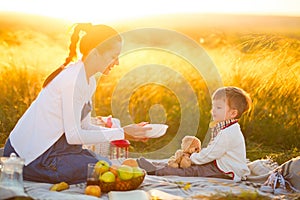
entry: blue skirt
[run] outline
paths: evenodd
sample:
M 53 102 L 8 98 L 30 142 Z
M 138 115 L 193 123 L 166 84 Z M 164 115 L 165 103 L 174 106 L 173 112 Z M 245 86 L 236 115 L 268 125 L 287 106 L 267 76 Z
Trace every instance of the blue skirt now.
M 87 173 L 87 169 L 88 163 L 95 163 L 99 160 L 105 160 L 112 164 L 107 158 L 95 155 L 94 153 L 86 149 L 82 149 L 82 145 L 71 145 L 67 143 L 66 138 L 64 133 L 59 140 L 45 152 L 40 156 L 28 165 L 23 167 L 23 179 L 25 180 L 38 182 L 51 183 L 58 183 L 63 181 L 69 184 L 75 184 L 79 183 L 86 182 Z M 4 156 L 9 156 L 13 152 L 17 154 L 14 149 L 11 145 L 9 138 L 5 145 L 4 152 Z

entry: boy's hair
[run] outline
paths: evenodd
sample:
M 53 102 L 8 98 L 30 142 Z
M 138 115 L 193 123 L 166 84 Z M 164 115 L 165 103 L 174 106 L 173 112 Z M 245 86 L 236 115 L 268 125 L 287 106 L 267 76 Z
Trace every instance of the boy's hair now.
M 218 89 L 213 93 L 212 98 L 214 100 L 220 100 L 220 99 L 225 101 L 231 109 L 236 109 L 238 112 L 236 117 L 237 119 L 241 117 L 243 113 L 249 111 L 252 103 L 251 99 L 248 93 L 243 90 L 243 89 L 236 87 L 230 86 L 226 86 L 228 87 L 223 87 Z

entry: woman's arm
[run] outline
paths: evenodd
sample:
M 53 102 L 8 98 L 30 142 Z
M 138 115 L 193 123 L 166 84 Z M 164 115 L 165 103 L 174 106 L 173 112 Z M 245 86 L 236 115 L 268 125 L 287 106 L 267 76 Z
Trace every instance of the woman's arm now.
M 101 142 L 109 141 L 113 140 L 124 139 L 124 130 L 121 128 L 111 128 L 99 127 L 99 129 L 93 130 L 88 130 L 84 129 L 81 125 L 81 113 L 83 106 L 89 98 L 89 89 L 83 81 L 80 81 L 79 75 L 77 80 L 67 82 L 62 89 L 62 112 L 64 129 L 67 141 L 71 144 L 93 144 Z

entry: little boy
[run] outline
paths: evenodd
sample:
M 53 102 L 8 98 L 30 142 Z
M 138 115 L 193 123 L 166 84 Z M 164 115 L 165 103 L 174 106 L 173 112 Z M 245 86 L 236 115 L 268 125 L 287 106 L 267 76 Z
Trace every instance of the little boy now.
M 211 123 L 212 127 L 212 137 L 207 147 L 202 149 L 199 153 L 194 153 L 190 156 L 193 166 L 186 168 L 172 168 L 167 166 L 165 167 L 159 168 L 155 166 L 150 162 L 143 158 L 137 159 L 139 166 L 147 171 L 148 175 L 155 175 L 162 176 L 166 175 L 189 176 L 211 177 L 231 179 L 235 181 L 239 181 L 243 178 L 250 174 L 246 161 L 246 150 L 244 138 L 237 120 L 242 116 L 242 114 L 249 110 L 251 105 L 251 100 L 248 94 L 242 89 L 235 87 L 223 87 L 216 90 L 212 96 L 212 114 L 213 122 Z

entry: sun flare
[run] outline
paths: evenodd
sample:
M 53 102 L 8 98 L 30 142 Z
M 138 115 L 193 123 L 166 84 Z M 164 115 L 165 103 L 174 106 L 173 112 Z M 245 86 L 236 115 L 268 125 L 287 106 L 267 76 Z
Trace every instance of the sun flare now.
M 300 15 L 300 8 L 298 0 L 266 0 L 262 1 L 258 0 L 217 0 L 205 1 L 191 0 L 183 1 L 179 0 L 167 1 L 149 1 L 131 0 L 121 1 L 113 0 L 109 1 L 87 0 L 78 0 L 68 1 L 54 0 L 50 1 L 30 0 L 0 0 L 0 11 L 7 11 L 20 12 L 58 18 L 68 20 L 74 22 L 88 21 L 93 22 L 100 22 L 115 21 L 124 19 L 137 18 L 145 16 L 153 15 L 177 13 L 220 13 L 243 14 L 283 15 Z

